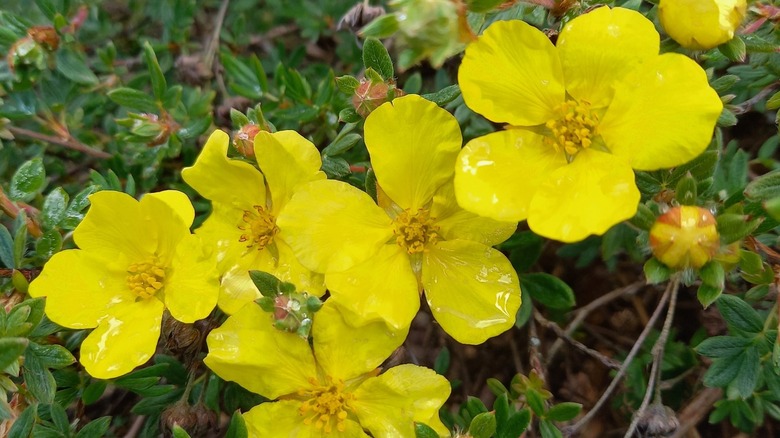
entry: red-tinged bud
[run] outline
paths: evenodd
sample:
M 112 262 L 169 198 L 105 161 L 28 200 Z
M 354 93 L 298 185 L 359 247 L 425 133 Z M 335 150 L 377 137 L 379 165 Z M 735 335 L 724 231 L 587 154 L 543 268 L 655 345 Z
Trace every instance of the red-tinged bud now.
M 669 267 L 677 269 L 693 268 L 697 269 L 701 267 L 713 258 L 720 248 L 720 239 L 716 225 L 716 221 L 711 212 L 703 208 L 692 206 L 682 206 L 673 208 L 658 218 L 650 231 L 650 243 L 654 256 Z
M 254 139 L 257 134 L 258 133 L 263 130 L 260 126 L 251 123 L 243 126 L 236 134 L 234 138 L 234 145 L 239 153 L 244 156 L 249 158 L 254 157 Z
M 364 78 L 360 80 L 360 84 L 356 89 L 352 99 L 352 103 L 357 113 L 365 118 L 374 110 L 384 103 L 389 101 L 396 97 L 403 96 L 405 93 L 401 90 L 384 82 L 373 83 L 369 80 Z
M 54 51 L 59 47 L 60 38 L 53 26 L 34 26 L 28 29 L 28 35 L 37 43 L 49 51 Z

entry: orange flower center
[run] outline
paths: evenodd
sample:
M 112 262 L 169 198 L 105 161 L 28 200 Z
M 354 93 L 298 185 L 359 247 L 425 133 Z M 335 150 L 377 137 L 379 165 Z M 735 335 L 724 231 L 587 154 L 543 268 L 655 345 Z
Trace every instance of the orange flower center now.
M 299 391 L 299 395 L 306 398 L 299 409 L 299 414 L 304 417 L 304 424 L 309 425 L 313 423 L 316 429 L 329 433 L 333 430 L 334 425 L 339 432 L 344 432 L 346 428 L 345 422 L 351 409 L 350 404 L 355 398 L 353 394 L 345 391 L 343 380 L 338 380 L 334 382 L 332 378 L 328 377 L 326 385 L 320 385 L 316 380 L 312 379 L 310 381 L 314 387 L 313 389 Z
M 559 114 L 558 118 L 551 120 L 546 123 L 546 127 L 550 129 L 551 133 L 550 141 L 557 151 L 564 151 L 568 157 L 573 157 L 580 150 L 590 147 L 598 125 L 598 116 L 591 112 L 589 103 L 585 102 L 578 102 L 569 100 L 556 107 L 555 112 Z
M 273 242 L 274 236 L 280 231 L 275 223 L 275 218 L 263 207 L 255 204 L 254 211 L 245 210 L 241 220 L 245 223 L 237 227 L 238 229 L 245 232 L 239 238 L 239 242 L 249 242 L 247 246 L 249 248 L 255 247 L 260 251 Z
M 413 254 L 423 252 L 428 244 L 434 243 L 438 240 L 439 234 L 438 235 L 439 227 L 435 225 L 435 218 L 430 217 L 430 212 L 426 209 L 420 209 L 413 213 L 406 209 L 394 219 L 394 232 L 397 244 L 406 249 L 408 254 Z
M 126 280 L 127 284 L 131 291 L 141 298 L 145 299 L 155 295 L 164 286 L 165 273 L 164 268 L 157 256 L 153 256 L 143 262 L 131 264 L 127 269 L 128 274 Z

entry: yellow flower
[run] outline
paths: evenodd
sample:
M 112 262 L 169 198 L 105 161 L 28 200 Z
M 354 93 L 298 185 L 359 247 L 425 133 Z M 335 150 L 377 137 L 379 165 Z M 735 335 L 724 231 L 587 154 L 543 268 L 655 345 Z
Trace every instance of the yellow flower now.
M 414 422 L 426 423 L 444 436 L 450 435 L 438 417 L 439 409 L 450 394 L 450 385 L 445 378 L 426 368 L 408 364 L 394 367 L 381 374 L 377 367 L 404 341 L 406 333 L 388 332 L 385 324 L 380 322 L 358 327 L 348 325 L 331 298 L 314 317 L 312 346 L 300 336 L 274 329 L 270 316 L 255 305 L 248 305 L 232 316 L 219 328 L 210 333 L 207 340 L 209 353 L 204 362 L 219 376 L 274 401 L 260 404 L 243 415 L 251 437 L 273 438 L 302 437 L 367 437 L 366 430 L 376 437 L 414 437 Z
M 181 171 L 183 179 L 204 197 L 212 202 L 212 213 L 196 232 L 203 240 L 216 246 L 218 268 L 221 275 L 221 289 L 218 305 L 225 312 L 231 314 L 248 302 L 261 297 L 248 275 L 248 270 L 259 270 L 271 273 L 282 280 L 291 282 L 319 297 L 324 291 L 322 276 L 314 273 L 300 265 L 286 242 L 285 230 L 277 226 L 276 219 L 300 183 L 326 178 L 320 170 L 321 162 L 319 153 L 312 143 L 293 131 L 268 132 L 264 131 L 257 132 L 254 141 L 254 154 L 261 171 L 248 162 L 227 157 L 229 141 L 228 134 L 216 130 L 210 137 L 194 165 Z
M 671 209 L 659 217 L 650 230 L 650 243 L 655 257 L 669 267 L 677 269 L 683 269 L 691 267 L 697 269 L 703 266 L 714 257 L 720 248 L 720 240 L 715 219 L 711 212 L 701 207 L 689 206 L 679 206 Z
M 601 7 L 570 21 L 560 33 L 555 47 L 543 33 L 522 21 L 496 21 L 467 49 L 458 75 L 466 105 L 493 121 L 511 125 L 508 129 L 471 140 L 461 152 L 456 168 L 455 190 L 459 204 L 467 210 L 499 220 L 526 220 L 535 233 L 564 242 L 576 242 L 592 234 L 603 234 L 613 225 L 634 215 L 640 198 L 632 169 L 653 170 L 680 165 L 699 155 L 708 145 L 723 103 L 709 86 L 704 71 L 694 62 L 681 54 L 658 54 L 660 38 L 652 23 L 637 12 L 626 9 Z
M 667 34 L 684 47 L 697 50 L 708 49 L 718 46 L 731 40 L 745 16 L 747 7 L 746 0 L 661 0 L 659 4 L 659 17 L 662 25 Z
M 120 376 L 145 362 L 154 354 L 160 333 L 163 311 L 167 309 L 174 318 L 187 324 L 208 316 L 216 304 L 219 287 L 214 258 L 205 255 L 200 240 L 189 232 L 189 228 L 194 218 L 194 211 L 187 196 L 178 191 L 165 191 L 146 195 L 139 202 L 123 192 L 101 191 L 90 196 L 91 207 L 72 236 L 80 249 L 66 250 L 54 255 L 44 268 L 41 274 L 30 286 L 29 292 L 32 297 L 46 296 L 46 313 L 51 320 L 62 326 L 77 329 L 95 328 L 82 343 L 80 361 L 91 376 L 104 379 Z
M 325 274 L 325 281 L 332 295 L 348 305 L 352 320 L 362 322 L 383 319 L 395 329 L 407 328 L 420 306 L 419 292 L 423 289 L 433 315 L 446 332 L 462 343 L 477 344 L 510 328 L 520 305 L 520 291 L 516 273 L 504 255 L 491 247 L 506 240 L 515 230 L 516 223 L 499 222 L 466 212 L 456 205 L 452 184 L 455 160 L 462 142 L 459 125 L 451 114 L 419 96 L 409 95 L 380 106 L 365 121 L 365 140 L 378 183 L 379 206 L 368 195 L 348 184 L 337 181 L 317 181 L 301 187 L 277 221 L 289 233 L 288 242 L 303 265 Z

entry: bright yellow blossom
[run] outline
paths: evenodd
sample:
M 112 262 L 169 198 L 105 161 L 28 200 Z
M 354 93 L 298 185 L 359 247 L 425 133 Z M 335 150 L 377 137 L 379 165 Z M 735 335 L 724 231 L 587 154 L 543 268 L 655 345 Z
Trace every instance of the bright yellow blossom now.
M 207 336 L 209 353 L 204 362 L 219 376 L 274 401 L 260 404 L 244 414 L 250 437 L 266 438 L 315 437 L 349 438 L 368 437 L 366 431 L 377 437 L 414 437 L 414 422 L 424 423 L 434 428 L 440 435 L 450 436 L 438 416 L 438 410 L 450 395 L 450 385 L 446 379 L 429 369 L 409 364 L 393 367 L 381 374 L 377 367 L 404 341 L 406 332 L 389 332 L 385 323 L 378 322 L 356 328 L 347 323 L 331 298 L 314 317 L 312 346 L 298 335 L 274 329 L 270 315 L 255 305 L 247 305 Z
M 292 282 L 308 292 L 320 296 L 324 291 L 322 277 L 301 266 L 285 241 L 286 233 L 276 224 L 276 219 L 300 183 L 326 178 L 320 170 L 321 162 L 319 153 L 312 143 L 293 131 L 270 132 L 259 131 L 254 138 L 254 154 L 261 171 L 248 162 L 227 157 L 229 142 L 228 134 L 216 130 L 210 137 L 194 165 L 181 171 L 183 179 L 204 197 L 212 202 L 212 213 L 196 232 L 206 242 L 215 244 L 222 286 L 218 304 L 225 313 L 234 313 L 246 303 L 260 297 L 248 274 L 248 270 L 259 270 L 271 273 L 284 281 Z
M 707 146 L 723 106 L 716 92 L 709 86 L 704 71 L 688 57 L 673 53 L 659 55 L 660 38 L 652 23 L 637 12 L 627 9 L 602 7 L 571 20 L 560 33 L 555 47 L 544 33 L 521 21 L 496 21 L 468 48 L 459 71 L 459 81 L 466 105 L 494 122 L 509 124 L 508 129 L 471 140 L 459 155 L 454 187 L 459 204 L 467 210 L 499 220 L 528 220 L 529 227 L 539 235 L 566 242 L 579 241 L 592 234 L 602 234 L 615 224 L 635 215 L 640 197 L 632 170 L 654 170 L 680 165 L 699 155 Z
M 46 313 L 51 320 L 62 326 L 77 329 L 95 328 L 82 343 L 80 361 L 90 375 L 104 379 L 121 376 L 147 361 L 154 354 L 160 333 L 163 311 L 167 309 L 174 318 L 187 324 L 208 316 L 216 304 L 219 286 L 214 258 L 205 254 L 199 238 L 190 233 L 189 228 L 194 218 L 194 210 L 185 194 L 175 191 L 166 191 L 144 195 L 140 202 L 123 192 L 101 191 L 90 196 L 91 207 L 72 236 L 80 249 L 66 250 L 54 255 L 45 266 L 41 274 L 30 286 L 29 292 L 32 297 L 46 296 Z
M 746 14 L 747 4 L 746 0 L 661 0 L 659 4 L 659 17 L 664 30 L 676 41 L 684 47 L 699 50 L 712 48 L 727 42 L 731 40 Z
M 693 268 L 697 269 L 702 267 L 714 257 L 720 248 L 720 238 L 717 228 L 717 222 L 711 212 L 703 208 L 694 206 L 679 206 L 673 208 L 658 218 L 650 230 L 649 239 L 653 254 L 656 258 L 671 268 L 678 269 Z
M 330 180 L 313 182 L 300 188 L 277 221 L 289 233 L 287 240 L 304 266 L 325 274 L 325 282 L 332 295 L 348 305 L 352 320 L 362 322 L 383 319 L 397 329 L 407 328 L 420 306 L 419 292 L 423 289 L 433 315 L 446 332 L 462 343 L 477 344 L 512 327 L 520 302 L 520 291 L 517 276 L 505 255 L 490 247 L 506 240 L 515 230 L 517 224 L 496 221 L 466 212 L 456 205 L 452 185 L 455 160 L 462 143 L 459 125 L 451 114 L 419 96 L 409 95 L 380 106 L 365 121 L 365 139 L 378 185 L 378 205 L 365 193 L 346 183 Z

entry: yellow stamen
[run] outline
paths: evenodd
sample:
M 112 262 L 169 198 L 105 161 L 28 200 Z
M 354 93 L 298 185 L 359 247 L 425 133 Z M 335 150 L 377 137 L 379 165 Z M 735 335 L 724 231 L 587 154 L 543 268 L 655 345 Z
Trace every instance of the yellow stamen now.
M 154 295 L 164 286 L 165 272 L 163 267 L 158 257 L 154 256 L 143 262 L 131 264 L 127 269 L 128 274 L 126 280 L 128 286 L 135 294 L 144 299 L 148 298 Z
M 336 429 L 340 432 L 344 432 L 346 428 L 345 422 L 352 408 L 350 404 L 354 399 L 354 394 L 345 391 L 344 381 L 338 380 L 334 382 L 332 378 L 328 377 L 325 386 L 311 378 L 313 389 L 299 391 L 298 395 L 306 398 L 299 409 L 299 414 L 304 417 L 303 423 L 310 426 L 313 422 L 315 428 L 326 433 L 332 432 L 334 424 Z
M 413 254 L 423 252 L 428 244 L 434 243 L 438 240 L 439 234 L 438 235 L 439 227 L 435 225 L 435 218 L 430 217 L 430 212 L 426 209 L 419 209 L 415 214 L 406 209 L 394 219 L 394 232 L 397 244 L 406 249 L 408 254 Z
M 280 231 L 275 223 L 275 217 L 270 214 L 270 212 L 260 205 L 254 205 L 254 211 L 245 210 L 241 220 L 245 223 L 238 226 L 238 229 L 246 232 L 239 237 L 239 242 L 249 242 L 247 248 L 257 247 L 260 251 L 273 242 L 274 236 Z
M 546 123 L 546 127 L 551 130 L 551 136 L 547 138 L 552 144 L 556 151 L 564 151 L 568 157 L 573 157 L 581 150 L 591 146 L 593 138 L 597 135 L 596 130 L 599 121 L 597 116 L 590 111 L 590 105 L 586 102 L 566 101 L 556 108 L 555 112 L 561 115 L 556 119 L 550 120 Z

